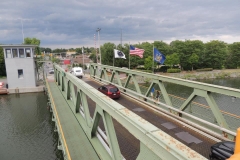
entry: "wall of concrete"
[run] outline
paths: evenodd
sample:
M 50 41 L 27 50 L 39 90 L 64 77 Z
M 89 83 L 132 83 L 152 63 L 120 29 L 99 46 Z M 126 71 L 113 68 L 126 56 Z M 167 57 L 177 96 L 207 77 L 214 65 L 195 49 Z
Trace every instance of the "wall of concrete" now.
M 8 88 L 11 89 L 19 88 L 32 87 L 36 87 L 36 73 L 34 60 L 31 56 L 31 58 L 6 58 L 5 61 L 6 68 L 7 74 Z M 18 75 L 18 69 L 22 69 L 23 71 L 23 78 L 19 78 Z

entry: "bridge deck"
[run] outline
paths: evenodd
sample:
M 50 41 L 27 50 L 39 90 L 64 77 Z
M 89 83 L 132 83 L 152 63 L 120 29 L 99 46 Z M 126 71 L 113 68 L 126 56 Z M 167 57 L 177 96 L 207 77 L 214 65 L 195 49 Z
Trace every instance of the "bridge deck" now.
M 95 160 L 100 159 L 95 151 L 81 127 L 79 127 L 79 123 L 78 122 L 71 112 L 72 112 L 65 100 L 63 96 L 59 91 L 56 84 L 53 82 L 48 82 L 49 85 L 50 95 L 54 102 L 54 104 L 52 104 L 53 108 L 56 112 L 56 121 L 59 121 L 60 125 L 60 131 L 62 131 L 64 136 L 63 138 L 66 143 L 66 149 L 68 153 L 70 158 L 69 159 L 73 160 L 78 159 L 85 160 L 93 159 Z
M 192 130 L 186 126 L 163 115 L 156 112 L 140 102 L 139 103 L 126 96 L 122 94 L 121 98 L 115 101 L 127 108 L 144 119 L 156 126 L 163 131 L 184 144 L 193 150 L 194 150 L 203 156 L 209 159 L 210 147 L 217 142 L 211 139 L 202 135 L 196 131 Z M 136 147 L 138 145 L 139 141 L 116 122 L 114 120 L 114 124 L 119 141 L 120 147 L 122 153 L 126 159 L 136 159 L 140 148 Z M 83 78 L 83 80 L 94 88 L 98 88 L 100 85 L 99 83 L 91 79 L 87 78 Z M 90 110 L 91 114 L 93 115 L 94 111 L 91 107 Z M 127 141 L 123 139 L 129 139 Z

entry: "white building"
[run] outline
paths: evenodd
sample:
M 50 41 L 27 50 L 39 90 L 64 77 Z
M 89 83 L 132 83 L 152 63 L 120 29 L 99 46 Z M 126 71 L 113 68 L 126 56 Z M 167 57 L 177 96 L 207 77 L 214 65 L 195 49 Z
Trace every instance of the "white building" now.
M 10 90 L 13 89 L 17 91 L 15 92 L 31 92 L 31 89 L 36 87 L 37 83 L 37 78 L 36 67 L 34 59 L 34 51 L 36 46 L 34 45 L 0 45 L 3 48 L 4 52 L 6 70 L 8 87 Z

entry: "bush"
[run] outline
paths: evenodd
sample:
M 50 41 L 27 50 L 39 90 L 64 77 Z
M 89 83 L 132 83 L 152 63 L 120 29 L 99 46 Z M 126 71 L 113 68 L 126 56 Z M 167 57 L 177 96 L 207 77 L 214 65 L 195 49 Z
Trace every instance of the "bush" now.
M 145 70 L 144 66 L 137 66 L 136 69 L 139 70 Z
M 204 68 L 202 69 L 197 69 L 196 72 L 208 71 L 212 71 L 214 69 L 212 68 Z
M 180 73 L 182 71 L 179 69 L 167 69 L 167 73 Z
M 154 69 L 154 72 L 162 72 L 166 73 L 167 71 L 170 67 L 168 66 L 162 66 L 159 68 Z

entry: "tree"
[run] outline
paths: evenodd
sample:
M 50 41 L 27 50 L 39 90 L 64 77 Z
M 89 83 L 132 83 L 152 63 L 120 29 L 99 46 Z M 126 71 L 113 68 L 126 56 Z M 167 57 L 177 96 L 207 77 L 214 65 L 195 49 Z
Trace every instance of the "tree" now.
M 145 58 L 144 63 L 144 68 L 147 70 L 151 70 L 152 69 L 153 61 L 153 56 L 147 56 L 149 57 Z
M 162 41 L 154 41 L 154 47 L 156 48 L 162 53 L 166 56 L 167 55 L 171 54 L 171 49 L 170 45 L 169 45 L 166 43 Z
M 2 47 L 0 47 L 0 76 L 6 76 L 6 71 L 5 64 L 4 53 Z
M 222 69 L 225 63 L 227 54 L 227 47 L 226 43 L 221 41 L 215 40 L 214 40 L 205 44 L 206 49 L 204 59 L 205 67 L 209 68 L 218 69 Z
M 103 64 L 112 66 L 113 64 L 114 50 L 116 47 L 114 43 L 113 43 L 107 42 L 109 43 L 105 43 L 102 47 L 101 45 L 101 63 Z
M 55 63 L 59 64 L 60 63 L 60 59 L 53 57 L 52 60 L 53 63 Z
M 51 48 L 42 48 L 41 46 L 40 50 L 41 52 L 50 53 L 52 52 Z
M 228 52 L 226 57 L 225 66 L 227 68 L 235 69 L 239 67 L 240 65 L 240 42 L 235 42 L 232 44 L 228 45 Z
M 81 54 L 82 54 L 82 49 L 81 48 L 77 48 L 75 49 L 76 53 Z
M 174 54 L 168 55 L 166 57 L 165 64 L 170 66 L 172 69 L 173 65 L 175 65 L 179 64 L 180 61 L 179 56 L 177 53 L 172 53 Z
M 189 63 L 190 63 L 192 67 L 192 72 L 193 70 L 193 65 L 197 63 L 199 59 L 198 55 L 194 53 L 189 57 L 188 62 Z
M 39 40 L 35 38 L 31 38 L 27 37 L 25 38 L 24 39 L 24 44 L 29 44 L 38 46 L 36 47 L 35 48 L 35 52 L 37 55 L 41 55 L 40 46 L 39 48 L 40 44 L 40 40 Z
M 202 41 L 196 40 L 189 40 L 183 41 L 175 40 L 177 41 L 173 41 L 170 43 L 171 49 L 171 51 L 178 54 L 180 59 L 180 64 L 184 70 L 190 70 L 191 68 L 191 64 L 189 64 L 188 60 L 192 53 L 196 53 L 199 57 L 202 57 L 204 50 L 204 45 Z M 200 67 L 202 64 L 203 60 L 201 58 L 201 64 L 196 64 L 196 66 Z
M 96 62 L 97 64 L 96 55 L 95 53 L 91 53 L 89 57 L 89 59 L 91 59 L 95 64 Z

